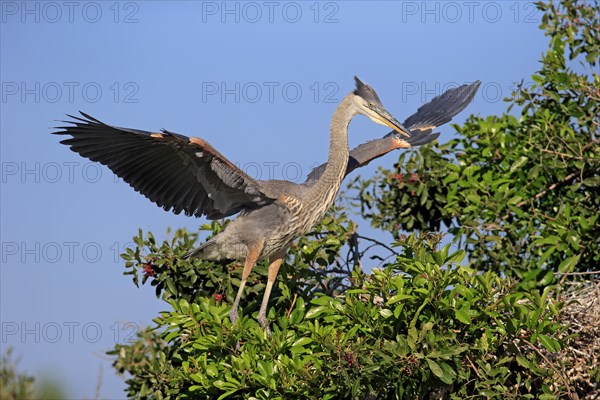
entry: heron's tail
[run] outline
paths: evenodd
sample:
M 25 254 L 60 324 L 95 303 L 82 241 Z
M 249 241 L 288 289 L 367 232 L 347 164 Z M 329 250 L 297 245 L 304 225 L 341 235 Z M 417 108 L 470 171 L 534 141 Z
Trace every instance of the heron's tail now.
M 218 253 L 216 247 L 218 247 L 216 241 L 210 240 L 185 254 L 183 258 L 186 259 L 194 258 L 207 259 L 219 259 Z
M 184 259 L 195 258 L 210 260 L 221 260 L 225 259 L 234 260 L 245 259 L 247 253 L 247 249 L 246 245 L 239 243 L 231 243 L 227 237 L 221 236 L 222 232 L 201 245 L 197 248 L 190 251 L 184 255 Z

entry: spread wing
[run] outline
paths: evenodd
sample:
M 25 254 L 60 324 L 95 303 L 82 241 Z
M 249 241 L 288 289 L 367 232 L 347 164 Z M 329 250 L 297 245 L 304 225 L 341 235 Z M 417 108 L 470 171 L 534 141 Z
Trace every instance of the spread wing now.
M 417 112 L 407 118 L 403 124 L 411 132 L 411 138 L 406 138 L 398 135 L 394 130 L 382 138 L 369 141 L 358 146 L 350 151 L 349 161 L 346 172 L 346 176 L 355 169 L 366 165 L 371 161 L 397 149 L 414 147 L 426 144 L 436 139 L 440 133 L 431 133 L 434 129 L 448 122 L 471 102 L 481 84 L 480 80 L 469 85 L 465 84 L 459 87 L 450 89 L 419 108 Z M 304 184 L 311 184 L 317 181 L 326 168 L 327 162 L 311 170 Z
M 459 87 L 448 90 L 442 94 L 434 98 L 429 102 L 418 108 L 417 112 L 407 118 L 403 124 L 411 131 L 415 130 L 422 132 L 430 131 L 448 122 L 471 102 L 480 86 L 481 81 L 476 81 L 470 85 L 464 84 Z M 391 131 L 387 136 L 394 134 Z
M 259 182 L 247 175 L 204 140 L 197 138 L 191 138 L 164 130 L 159 133 L 154 133 L 133 129 L 110 126 L 82 112 L 82 117 L 69 116 L 72 121 L 62 121 L 73 125 L 61 127 L 54 134 L 72 136 L 60 142 L 82 156 L 105 165 L 137 191 L 159 206 L 178 214 L 184 211 L 186 215 L 205 216 L 210 219 L 218 219 L 227 217 L 246 209 L 256 208 L 274 202 L 275 199 L 264 193 Z

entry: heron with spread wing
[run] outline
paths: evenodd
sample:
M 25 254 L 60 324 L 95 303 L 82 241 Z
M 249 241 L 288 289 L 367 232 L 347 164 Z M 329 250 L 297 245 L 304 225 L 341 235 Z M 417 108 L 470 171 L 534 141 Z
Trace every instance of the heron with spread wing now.
M 480 80 L 470 84 L 464 84 L 456 88 L 452 88 L 440 95 L 435 97 L 429 102 L 419 108 L 417 112 L 407 118 L 402 124 L 410 131 L 410 138 L 402 138 L 396 131 L 392 131 L 382 138 L 368 141 L 351 150 L 347 168 L 346 175 L 358 168 L 366 165 L 371 161 L 397 149 L 417 147 L 431 142 L 439 137 L 439 132 L 434 133 L 433 130 L 440 126 L 449 122 L 471 102 L 481 85 Z M 324 170 L 328 163 L 323 163 L 312 170 L 306 179 L 305 184 L 312 184 L 317 180 Z
M 470 102 L 479 86 L 479 82 L 453 89 L 435 98 L 406 120 L 409 126 L 405 127 L 386 111 L 375 91 L 355 77 L 356 89 L 343 98 L 333 116 L 330 126 L 330 145 L 328 162 L 314 169 L 303 184 L 279 180 L 255 180 L 243 172 L 203 139 L 185 136 L 164 130 L 159 133 L 109 126 L 82 112 L 83 118 L 71 116 L 71 126 L 59 127 L 55 134 L 72 136 L 61 142 L 82 156 L 105 165 L 139 192 L 166 210 L 214 219 L 220 219 L 240 213 L 224 230 L 185 256 L 212 260 L 223 259 L 244 260 L 242 279 L 230 315 L 233 324 L 237 320 L 239 302 L 249 275 L 258 260 L 270 259 L 267 283 L 257 320 L 269 332 L 266 314 L 268 302 L 272 288 L 288 247 L 294 239 L 308 232 L 323 216 L 332 204 L 345 176 L 353 170 L 395 149 L 421 145 L 429 142 L 439 136 L 431 131 L 436 127 L 447 122 Z M 368 142 L 350 151 L 348 147 L 348 125 L 356 114 L 365 115 L 375 122 L 389 127 L 394 130 L 384 138 Z

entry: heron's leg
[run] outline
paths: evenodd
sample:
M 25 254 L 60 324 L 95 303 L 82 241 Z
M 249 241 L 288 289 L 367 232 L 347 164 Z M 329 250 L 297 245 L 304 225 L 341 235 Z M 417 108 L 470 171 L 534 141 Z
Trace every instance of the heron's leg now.
M 269 265 L 268 274 L 268 279 L 261 306 L 258 316 L 258 320 L 262 327 L 270 334 L 269 322 L 266 315 L 268 303 L 271 291 L 284 257 L 285 253 L 281 252 L 273 256 L 271 264 Z
M 233 305 L 230 314 L 230 319 L 233 325 L 238 318 L 238 313 L 239 303 L 247 280 L 252 270 L 258 259 L 263 248 L 264 243 L 262 240 L 261 242 L 248 245 L 248 248 L 243 270 L 241 283 L 239 288 Z

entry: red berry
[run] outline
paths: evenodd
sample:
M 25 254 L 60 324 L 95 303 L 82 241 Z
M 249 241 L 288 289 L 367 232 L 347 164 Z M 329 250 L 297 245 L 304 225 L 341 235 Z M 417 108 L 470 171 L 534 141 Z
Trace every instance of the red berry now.
M 356 365 L 357 361 L 352 351 L 349 351 L 344 354 L 344 357 L 347 364 L 347 366 L 352 367 L 353 367 Z
M 146 276 L 154 276 L 153 265 L 151 262 L 148 262 L 144 264 L 144 272 Z

